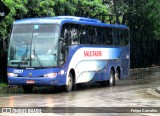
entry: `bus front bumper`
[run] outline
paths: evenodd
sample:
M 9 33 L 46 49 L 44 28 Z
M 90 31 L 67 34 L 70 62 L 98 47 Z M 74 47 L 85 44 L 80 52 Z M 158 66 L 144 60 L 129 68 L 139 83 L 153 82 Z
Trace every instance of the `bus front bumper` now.
M 10 77 L 9 75 L 8 80 L 8 84 L 11 85 L 26 85 L 41 86 L 50 86 L 50 85 L 52 86 L 65 85 L 65 79 L 62 79 L 62 77 L 51 78 L 45 77 Z

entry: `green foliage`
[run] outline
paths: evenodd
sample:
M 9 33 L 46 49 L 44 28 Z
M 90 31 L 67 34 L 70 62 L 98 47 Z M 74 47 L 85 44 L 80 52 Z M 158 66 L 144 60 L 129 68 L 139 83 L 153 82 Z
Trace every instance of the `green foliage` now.
M 154 30 L 155 32 L 154 26 L 155 22 L 152 21 L 154 20 L 149 19 L 148 16 L 151 12 L 150 11 L 150 7 L 148 6 L 149 0 L 125 0 L 125 2 L 128 6 L 128 9 L 126 15 L 129 28 L 130 26 L 131 42 L 131 66 L 134 67 L 146 67 L 156 63 L 156 65 L 159 61 L 157 60 L 159 56 L 158 55 L 158 46 L 157 48 L 158 42 L 154 40 Z
M 0 23 L 0 38 L 6 38 L 10 32 L 11 26 L 13 21 L 24 18 L 45 17 L 52 16 L 65 15 L 69 15 L 85 17 L 96 18 L 102 20 L 102 22 L 122 24 L 128 25 L 130 29 L 131 39 L 131 67 L 143 67 L 147 66 L 152 63 L 152 57 L 159 58 L 157 55 L 158 53 L 158 47 L 157 40 L 160 40 L 160 21 L 159 23 L 160 15 L 160 4 L 159 0 L 1 0 L 9 7 L 10 11 L 9 15 Z
M 100 19 L 103 15 L 107 15 L 108 13 L 108 7 L 106 5 L 102 4 L 102 1 L 100 0 L 53 0 L 55 1 L 54 12 L 55 10 L 55 15 L 74 15 L 84 17 L 98 18 Z
M 51 0 L 44 0 L 46 1 L 41 1 L 40 3 L 39 10 L 40 14 L 38 15 L 42 17 L 42 16 L 46 17 L 47 16 L 54 16 L 55 14 L 53 10 L 53 8 L 55 4 L 55 2 Z
M 80 0 L 78 4 L 78 8 L 79 8 L 77 12 L 76 13 L 82 16 L 87 17 L 92 17 L 93 18 L 98 17 L 104 15 L 108 13 L 108 10 L 107 6 L 103 5 L 102 2 L 103 1 L 97 0 L 91 0 L 93 1 L 87 0 Z
M 9 86 L 5 83 L 0 83 L 0 87 L 6 87 Z
M 40 17 L 53 16 L 55 15 L 54 11 L 54 7 L 55 3 L 53 0 L 2 0 L 8 7 L 10 10 L 10 12 L 8 16 L 6 16 L 6 17 L 0 24 L 0 37 L 3 38 L 7 36 L 8 36 L 9 32 L 10 28 L 11 30 L 11 26 L 13 22 L 14 21 L 20 19 L 25 18 Z
M 153 23 L 154 21 L 154 28 L 155 38 L 160 40 L 160 27 L 159 29 L 160 25 L 160 20 L 159 22 L 160 16 L 160 1 L 158 0 L 150 0 L 147 5 L 147 7 L 150 13 L 149 12 L 148 17 L 151 21 L 152 20 Z
M 54 4 L 55 4 L 53 0 L 28 0 L 27 5 L 26 3 L 26 7 L 28 11 L 26 15 L 23 17 L 27 18 L 40 17 L 54 16 L 55 15 L 53 10 Z

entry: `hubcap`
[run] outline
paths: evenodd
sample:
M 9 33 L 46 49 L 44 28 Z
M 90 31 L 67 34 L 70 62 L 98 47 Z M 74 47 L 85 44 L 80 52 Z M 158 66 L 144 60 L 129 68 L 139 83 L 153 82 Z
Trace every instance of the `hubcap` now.
M 110 79 L 110 83 L 112 86 L 113 82 L 113 76 L 111 74 Z
M 68 88 L 71 89 L 72 85 L 72 80 L 70 78 L 68 81 Z
M 119 73 L 116 73 L 115 75 L 115 79 L 118 80 L 119 78 Z

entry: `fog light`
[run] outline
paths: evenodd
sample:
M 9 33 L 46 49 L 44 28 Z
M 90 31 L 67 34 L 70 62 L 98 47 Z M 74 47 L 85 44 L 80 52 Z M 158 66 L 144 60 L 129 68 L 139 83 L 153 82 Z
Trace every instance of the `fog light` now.
M 49 73 L 42 76 L 47 77 L 52 77 L 52 78 L 57 76 L 57 73 Z

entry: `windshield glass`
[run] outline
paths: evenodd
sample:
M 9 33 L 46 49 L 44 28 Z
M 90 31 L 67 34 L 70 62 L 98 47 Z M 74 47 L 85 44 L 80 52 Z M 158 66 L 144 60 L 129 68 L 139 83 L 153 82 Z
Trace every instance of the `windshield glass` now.
M 8 59 L 8 66 L 25 67 L 46 67 L 57 66 L 57 55 L 59 30 L 59 26 L 58 25 L 46 24 L 35 24 L 31 25 L 15 25 L 12 32 L 9 46 Z

